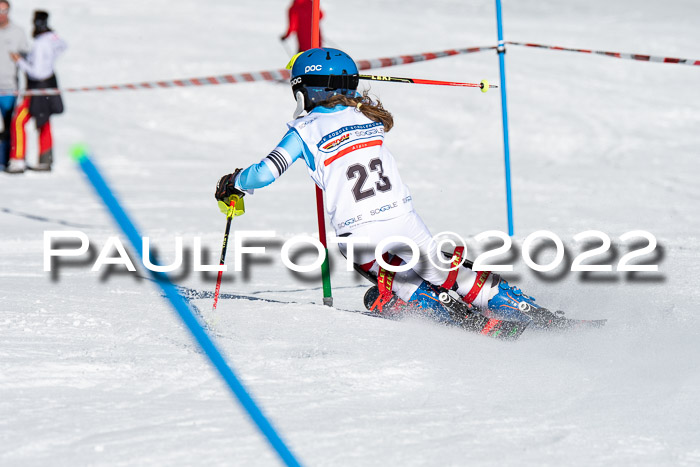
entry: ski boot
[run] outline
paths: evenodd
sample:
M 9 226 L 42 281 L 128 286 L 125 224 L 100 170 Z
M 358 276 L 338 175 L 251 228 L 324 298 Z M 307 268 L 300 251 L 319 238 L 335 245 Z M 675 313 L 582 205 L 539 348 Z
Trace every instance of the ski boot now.
M 439 298 L 439 292 L 430 283 L 423 281 L 413 294 L 408 302 L 404 301 L 394 294 L 391 299 L 383 303 L 379 298 L 380 293 L 377 286 L 370 287 L 365 294 L 364 299 L 364 303 L 367 310 L 382 313 L 385 315 L 395 317 L 406 313 L 415 312 L 440 322 L 451 323 L 454 321 L 451 317 L 449 312 Z
M 26 163 L 24 159 L 15 159 L 9 158 L 8 164 L 5 168 L 5 172 L 13 174 L 18 174 L 23 173 L 26 169 Z
M 52 165 L 52 149 L 49 149 L 40 154 L 39 158 L 38 163 L 31 168 L 31 170 L 38 171 L 51 171 Z
M 510 286 L 507 281 L 501 278 L 497 287 L 493 288 L 491 297 L 488 302 L 488 308 L 482 312 L 484 315 L 501 319 L 525 322 L 532 320 L 535 327 L 550 327 L 553 322 L 563 320 L 563 312 L 553 312 L 536 304 L 534 298 L 525 294 L 518 288 L 514 286 Z
M 380 314 L 386 317 L 396 317 L 405 311 L 407 303 L 394 294 L 389 297 L 382 297 L 377 286 L 372 286 L 365 293 L 363 301 L 367 310 Z
M 426 281 L 423 281 L 412 295 L 406 306 L 425 315 L 438 322 L 451 323 L 454 321 L 449 312 L 440 298 L 440 293 L 433 285 Z

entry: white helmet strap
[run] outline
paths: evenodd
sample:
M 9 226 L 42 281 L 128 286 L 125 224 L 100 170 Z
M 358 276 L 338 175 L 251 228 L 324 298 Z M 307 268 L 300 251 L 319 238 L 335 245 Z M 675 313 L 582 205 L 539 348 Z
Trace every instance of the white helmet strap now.
M 305 105 L 305 101 L 303 93 L 301 91 L 297 91 L 295 95 L 296 101 L 296 106 L 295 110 L 293 114 L 293 119 L 295 119 L 299 117 L 304 110 Z

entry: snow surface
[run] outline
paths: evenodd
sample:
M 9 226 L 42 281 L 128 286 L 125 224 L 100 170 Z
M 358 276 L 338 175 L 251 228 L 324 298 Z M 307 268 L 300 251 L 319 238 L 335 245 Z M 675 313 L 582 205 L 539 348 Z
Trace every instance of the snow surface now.
M 659 239 L 659 274 L 533 274 L 518 257 L 512 279 L 548 307 L 565 309 L 570 317 L 609 319 L 605 329 L 559 335 L 526 332 L 517 343 L 507 344 L 414 318 L 395 323 L 322 307 L 318 275 L 295 276 L 280 265 L 278 244 L 268 244 L 271 253 L 244 273 L 226 273 L 222 292 L 294 302 L 283 304 L 224 297 L 213 314 L 210 299 L 193 300 L 213 330 L 218 345 L 299 458 L 307 465 L 688 465 L 700 463 L 700 357 L 698 303 L 700 95 L 698 67 L 647 63 L 570 53 L 509 47 L 507 57 L 516 244 L 540 228 L 558 233 L 574 257 L 580 249 L 571 237 L 590 228 L 607 232 L 619 248 L 612 264 L 629 248 L 618 239 L 625 232 L 644 228 Z M 201 236 L 213 263 L 218 257 L 225 222 L 211 196 L 218 176 L 260 159 L 277 143 L 294 108 L 289 87 L 268 82 L 196 88 L 65 95 L 66 114 L 53 120 L 56 157 L 54 172 L 0 177 L 0 465 L 277 465 L 278 459 L 246 417 L 152 283 L 122 271 L 90 272 L 93 258 L 117 229 L 67 153 L 71 143 L 85 142 L 144 235 L 150 236 L 166 261 L 173 257 L 174 238 Z M 285 27 L 287 1 L 147 1 L 27 0 L 13 3 L 11 17 L 28 29 L 33 8 L 49 9 L 53 26 L 71 46 L 58 65 L 63 87 L 211 75 L 282 68 L 289 56 L 277 39 Z M 499 94 L 466 89 L 373 83 L 372 89 L 395 115 L 396 125 L 387 139 L 420 214 L 433 231 L 452 230 L 469 237 L 490 229 L 506 230 Z M 695 1 L 522 0 L 504 3 L 505 36 L 511 40 L 698 59 L 700 55 L 700 5 Z M 495 13 L 493 1 L 360 0 L 351 3 L 325 0 L 323 29 L 329 42 L 362 59 L 496 43 Z M 314 189 L 299 163 L 278 182 L 246 199 L 248 213 L 234 221 L 235 230 L 276 230 L 279 240 L 315 232 Z M 378 73 L 434 79 L 499 82 L 497 56 L 489 52 L 385 69 Z M 92 241 L 92 256 L 65 263 L 55 274 L 43 272 L 43 231 L 84 230 Z M 365 283 L 345 269 L 333 251 L 334 296 L 337 308 L 360 309 Z M 215 276 L 183 273 L 173 277 L 177 284 L 202 293 L 213 291 Z

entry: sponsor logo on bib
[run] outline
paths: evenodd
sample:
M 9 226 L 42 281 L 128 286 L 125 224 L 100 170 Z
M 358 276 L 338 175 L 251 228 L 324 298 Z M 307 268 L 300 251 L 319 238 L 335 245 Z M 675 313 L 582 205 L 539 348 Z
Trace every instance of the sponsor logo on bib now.
M 322 149 L 327 150 L 331 149 L 339 145 L 350 138 L 350 134 L 345 134 L 339 138 L 328 143 L 322 146 Z

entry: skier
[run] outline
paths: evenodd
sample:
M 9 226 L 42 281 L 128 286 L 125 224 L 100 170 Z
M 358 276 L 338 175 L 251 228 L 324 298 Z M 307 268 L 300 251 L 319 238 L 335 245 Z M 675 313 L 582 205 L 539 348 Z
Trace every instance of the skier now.
M 47 171 L 51 170 L 52 158 L 52 138 L 49 118 L 53 114 L 59 114 L 63 112 L 63 103 L 60 95 L 25 97 L 16 110 L 12 123 L 12 144 L 9 162 L 6 171 L 13 173 L 23 173 L 26 167 L 25 157 L 26 147 L 25 125 L 30 118 L 34 118 L 39 135 L 39 156 L 37 165 L 32 169 Z M 27 75 L 27 89 L 46 89 L 59 87 L 54 72 L 54 63 L 56 59 L 66 48 L 65 42 L 54 33 L 48 26 L 48 12 L 37 10 L 34 14 L 34 29 L 33 33 L 34 41 L 32 48 L 26 59 L 15 53 L 11 54 L 12 58 Z
M 325 192 L 326 206 L 331 223 L 339 237 L 368 237 L 371 248 L 354 252 L 356 267 L 377 280 L 379 293 L 371 307 L 379 311 L 388 311 L 397 305 L 397 297 L 406 303 L 428 309 L 440 320 L 451 321 L 449 313 L 439 304 L 439 291 L 454 290 L 469 307 L 475 307 L 486 315 L 530 322 L 531 317 L 521 312 L 538 309 L 534 299 L 522 293 L 497 275 L 486 272 L 476 272 L 466 267 L 458 267 L 451 271 L 438 269 L 442 255 L 428 229 L 413 208 L 411 194 L 399 174 L 394 158 L 384 144 L 385 135 L 393 126 L 393 117 L 378 100 L 369 99 L 367 91 L 361 94 L 357 92 L 359 77 L 356 64 L 345 52 L 330 48 L 316 48 L 297 54 L 290 62 L 292 91 L 297 103 L 293 121 L 288 123 L 288 130 L 275 149 L 258 163 L 221 177 L 216 187 L 215 198 L 228 204 L 234 195 L 242 197 L 275 181 L 297 160 L 303 160 L 313 181 Z M 374 246 L 384 239 L 393 235 L 412 239 L 419 248 L 418 261 L 412 269 L 394 274 L 381 267 L 374 256 Z M 393 265 L 406 264 L 413 256 L 411 249 L 401 241 L 388 242 L 382 252 L 384 261 Z M 456 249 L 451 264 L 457 266 L 462 252 Z M 304 117 L 297 118 L 304 111 L 308 112 Z

